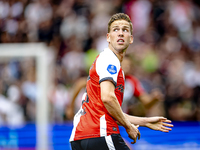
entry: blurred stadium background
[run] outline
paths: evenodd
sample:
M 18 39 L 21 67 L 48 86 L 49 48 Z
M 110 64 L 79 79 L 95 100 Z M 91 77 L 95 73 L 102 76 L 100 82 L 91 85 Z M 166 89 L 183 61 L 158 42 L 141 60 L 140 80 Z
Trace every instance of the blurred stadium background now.
M 141 138 L 136 144 L 131 146 L 133 150 L 163 150 L 168 149 L 177 150 L 196 150 L 200 149 L 200 57 L 200 2 L 196 0 L 78 0 L 0 0 L 0 119 L 0 150 L 63 150 L 71 150 L 68 142 L 72 126 L 72 119 L 68 112 L 74 90 L 74 85 L 80 78 L 88 76 L 88 69 L 96 56 L 100 52 L 107 46 L 106 36 L 107 30 L 107 23 L 111 15 L 118 12 L 122 12 L 126 13 L 130 16 L 133 23 L 134 43 L 129 47 L 127 52 L 132 59 L 132 74 L 138 78 L 147 92 L 155 88 L 159 88 L 165 96 L 163 101 L 153 107 L 149 110 L 143 110 L 138 102 L 129 104 L 134 110 L 131 114 L 142 116 L 148 116 L 163 115 L 172 120 L 175 126 L 169 134 L 153 131 L 140 126 Z M 80 106 L 80 96 L 82 92 L 81 90 L 75 104 L 75 112 Z M 122 135 L 128 143 L 130 142 L 123 128 L 120 128 Z M 136 108 L 133 106 L 140 106 Z

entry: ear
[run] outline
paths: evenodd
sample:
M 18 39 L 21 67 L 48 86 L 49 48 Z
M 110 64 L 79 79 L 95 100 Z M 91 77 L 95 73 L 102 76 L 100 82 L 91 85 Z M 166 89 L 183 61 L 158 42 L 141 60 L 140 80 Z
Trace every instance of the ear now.
M 130 44 L 132 44 L 134 40 L 133 34 L 132 36 L 131 34 L 130 40 Z
M 111 34 L 107 33 L 107 42 L 110 43 L 110 35 Z

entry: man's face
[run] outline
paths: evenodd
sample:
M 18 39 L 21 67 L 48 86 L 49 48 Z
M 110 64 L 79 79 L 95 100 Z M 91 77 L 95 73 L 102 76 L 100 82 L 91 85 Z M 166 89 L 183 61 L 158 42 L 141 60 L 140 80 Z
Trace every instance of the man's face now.
M 107 33 L 107 40 L 109 43 L 109 48 L 111 48 L 113 50 L 120 52 L 124 52 L 133 41 L 133 35 L 132 37 L 130 29 L 130 25 L 127 21 L 123 20 L 119 20 L 115 21 L 111 24 L 110 29 L 110 33 Z

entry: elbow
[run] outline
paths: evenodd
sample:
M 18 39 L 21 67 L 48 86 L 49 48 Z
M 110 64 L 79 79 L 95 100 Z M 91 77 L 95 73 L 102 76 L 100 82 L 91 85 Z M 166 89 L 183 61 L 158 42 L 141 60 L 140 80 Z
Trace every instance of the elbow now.
M 108 95 L 103 95 L 102 94 L 101 99 L 105 106 L 106 105 L 111 105 L 113 101 L 115 98 L 115 96 L 111 94 L 106 94 Z
M 111 99 L 110 101 L 110 98 L 103 96 L 105 97 L 101 97 L 102 102 L 105 104 L 110 103 Z

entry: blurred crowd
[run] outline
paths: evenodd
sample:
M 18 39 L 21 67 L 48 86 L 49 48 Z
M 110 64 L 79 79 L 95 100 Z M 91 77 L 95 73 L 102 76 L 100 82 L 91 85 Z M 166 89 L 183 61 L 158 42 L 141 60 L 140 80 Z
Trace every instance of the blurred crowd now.
M 17 43 L 44 42 L 49 47 L 53 48 L 54 59 L 54 66 L 52 86 L 49 90 L 48 98 L 51 104 L 50 120 L 54 122 L 63 122 L 71 119 L 67 114 L 73 93 L 75 83 L 79 79 L 88 75 L 88 70 L 97 55 L 108 45 L 106 40 L 107 26 L 109 19 L 114 13 L 121 12 L 127 13 L 131 18 L 133 25 L 134 43 L 128 48 L 127 53 L 132 60 L 131 73 L 140 80 L 145 90 L 149 92 L 156 87 L 162 91 L 164 98 L 162 107 L 155 107 L 155 112 L 160 109 L 164 109 L 164 115 L 170 119 L 180 121 L 200 121 L 200 2 L 196 0 L 93 0 L 0 0 L 0 43 Z M 35 121 L 35 111 L 37 87 L 36 80 L 36 66 L 34 58 L 29 58 L 18 60 L 14 58 L 8 60 L 0 58 L 0 99 L 0 125 L 17 125 L 22 123 Z M 80 94 L 77 98 L 77 105 L 81 105 Z

